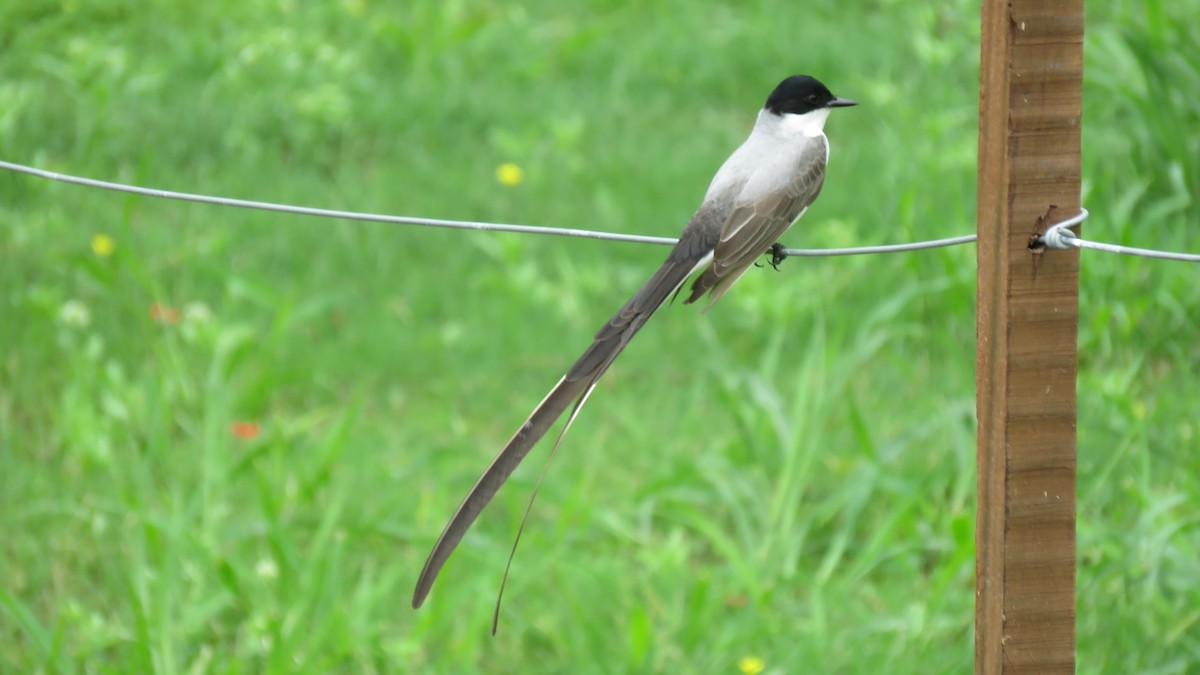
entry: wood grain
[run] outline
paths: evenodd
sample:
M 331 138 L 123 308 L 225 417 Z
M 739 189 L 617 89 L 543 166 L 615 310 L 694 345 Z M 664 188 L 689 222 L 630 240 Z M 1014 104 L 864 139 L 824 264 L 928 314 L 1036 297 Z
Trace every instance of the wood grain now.
M 1083 0 L 985 0 L 983 10 L 978 187 L 978 292 L 977 339 L 978 491 L 976 589 L 976 673 L 1073 673 L 1075 668 L 1075 618 L 1076 382 L 1079 251 L 1031 252 L 1028 246 L 1031 234 L 1078 212 L 1080 193 L 1080 130 L 1082 107 Z

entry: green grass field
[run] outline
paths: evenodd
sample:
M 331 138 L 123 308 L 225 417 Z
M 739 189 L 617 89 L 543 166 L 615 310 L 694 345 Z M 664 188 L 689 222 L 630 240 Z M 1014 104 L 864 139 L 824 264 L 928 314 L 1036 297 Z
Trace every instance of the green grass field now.
M 496 638 L 488 630 L 504 560 L 549 444 L 538 448 L 469 534 L 420 612 L 408 607 L 415 577 L 444 522 L 487 462 L 611 314 L 659 263 L 666 249 L 572 239 L 444 231 L 278 215 L 119 195 L 0 173 L 0 673 L 968 673 L 973 659 L 975 252 L 971 246 L 908 255 L 788 260 L 779 272 L 755 270 L 710 314 L 677 304 L 660 312 L 606 377 L 555 458 L 518 550 Z M 0 160 L 160 188 L 352 210 L 675 235 L 696 207 L 714 170 L 744 136 L 768 91 L 787 74 L 808 72 L 863 104 L 830 120 L 833 155 L 823 196 L 784 241 L 792 247 L 863 245 L 957 235 L 974 231 L 979 18 L 977 3 L 823 2 L 484 2 L 17 0 L 0 5 Z M 1080 673 L 1186 673 L 1200 668 L 1200 290 L 1195 265 L 1082 253 L 1079 400 L 1078 660 Z M 1086 41 L 1084 197 L 1093 239 L 1200 252 L 1200 49 L 1191 35 L 1200 0 L 1091 6 Z M 515 186 L 496 179 L 505 162 L 524 170 Z

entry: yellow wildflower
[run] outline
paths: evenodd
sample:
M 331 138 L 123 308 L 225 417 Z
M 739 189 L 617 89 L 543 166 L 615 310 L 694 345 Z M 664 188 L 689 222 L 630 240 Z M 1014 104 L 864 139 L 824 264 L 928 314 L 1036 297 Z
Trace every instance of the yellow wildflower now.
M 505 186 L 515 186 L 524 181 L 524 170 L 519 166 L 513 163 L 503 163 L 497 167 L 495 175 L 498 181 Z
M 740 659 L 738 663 L 738 667 L 741 673 L 745 675 L 757 675 L 765 669 L 765 664 L 762 659 L 754 656 L 747 656 Z
M 103 234 L 98 234 L 93 236 L 91 243 L 91 248 L 96 255 L 102 257 L 106 257 L 112 254 L 115 249 L 115 242 L 110 236 Z

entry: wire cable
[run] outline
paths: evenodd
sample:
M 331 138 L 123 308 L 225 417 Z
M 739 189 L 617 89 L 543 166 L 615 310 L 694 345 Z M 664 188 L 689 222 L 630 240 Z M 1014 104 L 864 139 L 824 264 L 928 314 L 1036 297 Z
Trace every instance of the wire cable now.
M 473 221 L 462 221 L 376 214 L 305 207 L 257 201 L 218 197 L 133 186 L 67 175 L 8 162 L 0 160 L 0 168 L 55 181 L 107 190 L 159 198 L 302 215 L 364 221 L 417 225 L 456 229 L 498 231 L 531 234 L 544 234 L 652 244 L 673 245 L 678 240 L 671 238 L 609 233 L 567 228 L 556 228 L 511 224 L 503 224 Z
M 675 245 L 677 238 L 626 234 L 578 229 L 439 219 L 366 213 L 305 207 L 258 201 L 209 196 L 128 185 L 68 175 L 0 160 L 0 168 L 53 181 L 151 197 L 216 205 L 321 217 L 457 229 L 510 232 L 529 234 L 565 236 L 624 242 L 663 245 Z M 834 256 L 901 252 L 951 246 L 975 241 L 975 234 L 944 239 L 895 245 L 821 249 L 782 249 L 781 254 L 785 256 Z
M 134 186 L 63 174 L 0 160 L 0 168 L 58 182 L 158 198 L 311 216 L 456 229 L 577 237 L 611 241 L 674 246 L 677 238 L 615 233 L 571 228 L 548 227 L 475 221 L 465 221 L 344 211 L 220 197 Z M 1085 248 L 1113 253 L 1187 262 L 1200 262 L 1200 255 L 1131 247 L 1084 240 L 1068 229 L 1088 218 L 1089 212 L 1081 207 L 1080 214 L 1052 225 L 1031 243 L 1030 248 L 1041 246 L 1058 250 Z M 959 245 L 974 242 L 975 234 L 940 239 L 891 245 L 817 249 L 780 249 L 779 257 L 820 257 L 907 252 Z
M 1200 262 L 1200 255 L 1131 247 L 1085 240 L 1080 238 L 1069 228 L 1085 220 L 1089 215 L 1087 209 L 1081 208 L 1081 213 L 1073 218 L 1055 224 L 1049 227 L 1046 232 L 1035 240 L 1033 245 L 1043 245 L 1048 248 L 1060 250 L 1068 250 L 1072 248 L 1085 248 L 1119 254 L 1188 262 Z

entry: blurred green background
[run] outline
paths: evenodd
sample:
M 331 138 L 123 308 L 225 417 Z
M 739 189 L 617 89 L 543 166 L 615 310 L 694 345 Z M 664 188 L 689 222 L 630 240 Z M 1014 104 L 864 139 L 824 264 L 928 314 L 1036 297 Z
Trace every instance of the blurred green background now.
M 904 255 L 789 260 L 780 271 L 754 271 L 709 315 L 677 304 L 659 313 L 605 379 L 554 461 L 517 555 L 496 638 L 487 633 L 505 555 L 548 446 L 538 448 L 470 533 L 420 612 L 409 609 L 410 591 L 430 545 L 476 475 L 607 318 L 661 261 L 665 248 L 344 222 L 129 197 L 0 172 L 0 672 L 272 673 L 313 672 L 555 673 L 966 672 L 972 667 L 974 484 L 974 248 Z M 676 235 L 721 161 L 743 139 L 768 91 L 787 74 L 810 73 L 863 104 L 829 121 L 833 153 L 824 195 L 784 242 L 803 247 L 863 245 L 956 235 L 973 231 L 979 23 L 977 2 L 619 2 L 12 0 L 0 6 L 0 158 L 68 173 L 176 190 L 353 210 Z M 1083 252 L 1079 392 L 1079 673 L 1184 673 L 1200 665 L 1200 287 L 1195 266 Z M 1200 49 L 1190 36 L 1200 1 L 1092 4 L 1087 22 L 1084 138 L 1086 234 L 1107 242 L 1199 251 Z

